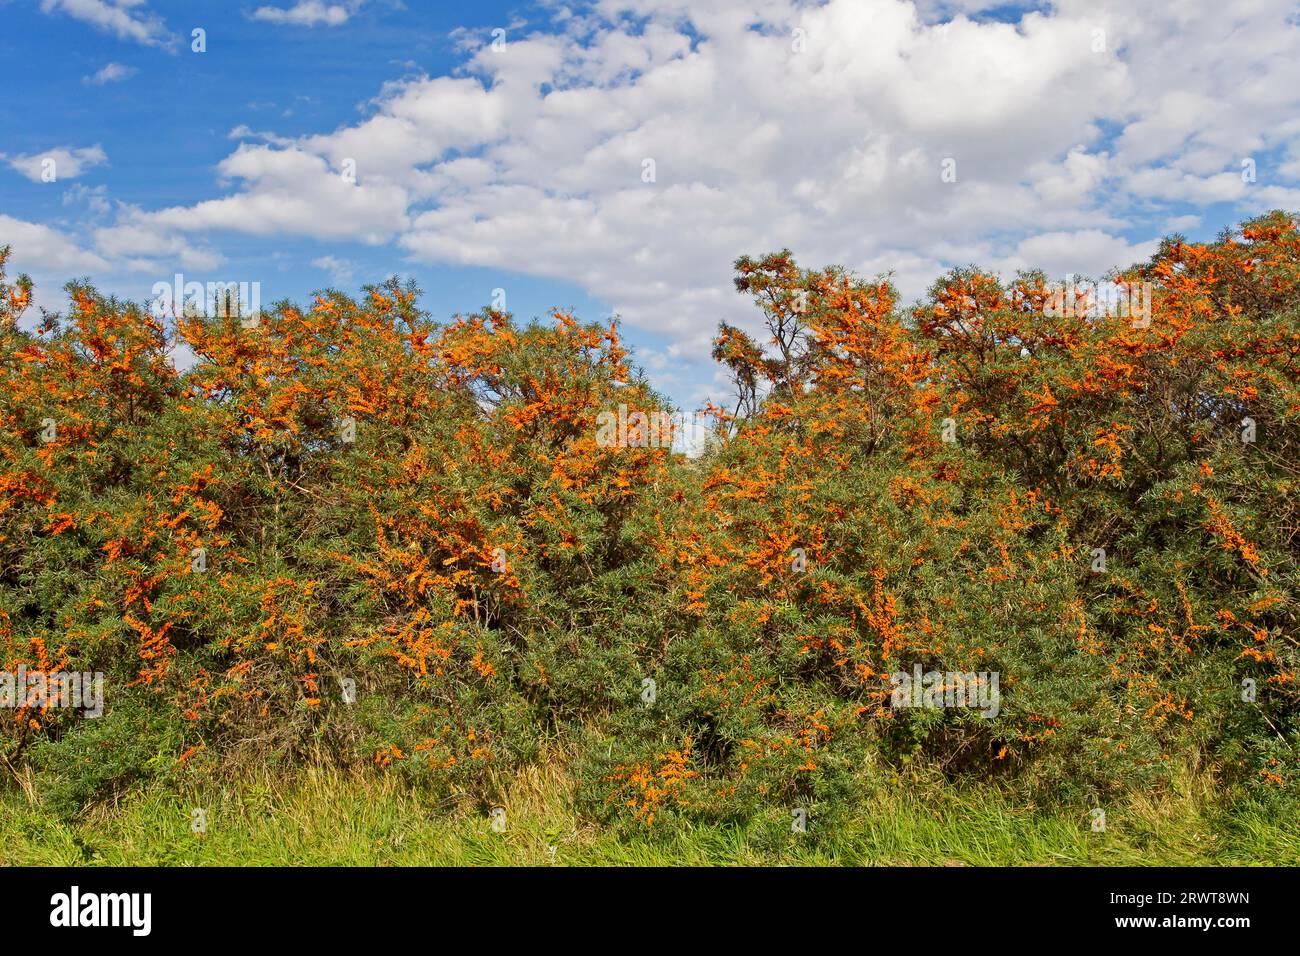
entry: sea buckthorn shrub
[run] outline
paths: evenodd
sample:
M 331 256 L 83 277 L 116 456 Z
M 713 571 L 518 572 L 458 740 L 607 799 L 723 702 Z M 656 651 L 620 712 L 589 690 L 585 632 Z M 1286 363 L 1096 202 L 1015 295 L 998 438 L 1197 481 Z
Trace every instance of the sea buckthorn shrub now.
M 437 327 L 417 310 L 415 289 L 389 283 L 356 302 L 338 293 L 323 294 L 308 310 L 282 303 L 251 320 L 183 315 L 172 325 L 75 285 L 68 319 L 48 318 L 34 333 L 17 326 L 24 280 L 6 293 L 0 538 L 5 564 L 0 616 L 3 669 L 103 671 L 109 712 L 101 723 L 55 708 L 22 707 L 3 713 L 5 758 L 15 764 L 31 752 L 54 772 L 82 773 L 69 755 L 121 740 L 143 735 L 167 747 L 103 778 L 114 786 L 186 763 L 212 773 L 225 761 L 361 760 L 402 770 L 486 800 L 499 770 L 527 758 L 560 724 L 606 708 L 609 675 L 621 674 L 656 629 L 637 623 L 653 578 L 636 570 L 647 549 L 625 529 L 645 486 L 665 481 L 668 448 L 598 448 L 596 416 L 616 398 L 656 409 L 662 402 L 627 364 L 616 329 L 582 325 L 566 314 L 520 329 L 507 314 L 489 312 Z M 155 731 L 151 708 L 168 717 L 166 734 Z M 171 358 L 180 350 L 194 356 L 183 373 Z
M 951 778 L 1000 779 L 1037 797 L 1106 799 L 1126 789 L 1160 786 L 1190 768 L 1269 790 L 1295 785 L 1297 732 L 1296 500 L 1300 399 L 1300 242 L 1293 219 L 1274 213 L 1204 246 L 1170 239 L 1149 263 L 1110 278 L 1151 285 L 1150 313 L 1142 317 L 1051 308 L 1045 276 L 1026 273 L 1007 283 L 973 269 L 950 272 L 917 307 L 902 313 L 887 282 L 863 283 L 840 270 L 801 271 L 787 253 L 737 261 L 737 287 L 758 299 L 772 340 L 767 350 L 730 325 L 721 327 L 714 353 L 733 373 L 738 418 L 724 443 L 700 462 L 699 498 L 686 511 L 713 515 L 681 535 L 677 557 L 683 602 L 701 620 L 698 635 L 672 644 L 655 707 L 627 718 L 622 757 L 606 770 L 611 802 L 643 822 L 669 814 L 732 813 L 767 804 L 833 816 L 853 804 L 844 796 L 869 780 L 860 771 L 874 759 L 936 768 Z M 893 707 L 888 677 L 919 665 L 922 671 L 1000 673 L 1001 708 L 995 720 L 962 708 L 922 709 Z
M 602 440 L 602 420 L 621 406 L 650 414 L 671 409 L 632 364 L 615 327 L 584 324 L 565 312 L 527 325 L 495 309 L 437 324 L 418 307 L 418 289 L 391 280 L 354 298 L 327 291 L 306 307 L 280 302 L 255 317 L 154 316 L 74 283 L 69 314 L 30 320 L 31 282 L 0 280 L 0 669 L 103 671 L 107 713 L 95 721 L 52 707 L 0 711 L 0 752 L 14 774 L 30 763 L 49 798 L 74 808 L 150 777 L 319 760 L 368 764 L 486 806 L 514 769 L 540 759 L 570 761 L 584 814 L 634 827 L 761 817 L 788 831 L 795 809 L 824 829 L 898 774 L 1010 789 L 1036 800 L 1096 801 L 1164 785 L 1188 769 L 1277 795 L 1297 787 L 1297 468 L 1300 461 L 1300 236 L 1293 218 L 1275 212 L 1205 244 L 1169 238 L 1150 261 L 1112 277 L 1152 287 L 1145 319 L 1054 308 L 1048 277 L 953 270 L 908 309 L 887 280 L 867 281 L 841 268 L 801 269 L 788 252 L 737 260 L 737 289 L 757 302 L 768 341 L 723 324 L 713 353 L 736 387 L 701 455 L 689 459 L 657 441 Z M 899 674 L 973 674 L 995 706 L 914 707 L 893 693 Z
M 1087 617 L 1079 640 L 1110 669 L 1103 691 L 1156 736 L 1160 760 L 1192 759 L 1259 785 L 1275 786 L 1296 768 L 1297 642 L 1297 478 L 1300 473 L 1300 313 L 1300 241 L 1293 218 L 1274 213 L 1244 224 L 1209 245 L 1168 239 L 1149 263 L 1118 275 L 1123 281 L 1151 283 L 1152 299 L 1146 319 L 1043 315 L 1041 276 L 1025 276 L 1001 290 L 980 275 L 960 272 L 939 285 L 917 317 L 921 332 L 934 342 L 978 454 L 1030 487 L 1053 510 L 1072 548 L 1078 549 L 1076 583 Z M 1088 554 L 1105 549 L 1105 572 L 1094 574 Z M 1132 752 L 1133 735 L 1117 734 L 1110 746 Z

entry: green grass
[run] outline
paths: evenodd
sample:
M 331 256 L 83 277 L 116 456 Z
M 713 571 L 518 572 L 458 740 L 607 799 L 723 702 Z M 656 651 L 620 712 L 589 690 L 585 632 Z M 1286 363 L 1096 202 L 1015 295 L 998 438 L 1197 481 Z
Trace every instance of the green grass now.
M 493 832 L 487 814 L 446 806 L 390 777 L 308 768 L 285 780 L 245 779 L 235 786 L 177 790 L 158 788 L 128 794 L 112 806 L 99 806 L 71 820 L 63 819 L 17 788 L 0 793 L 0 863 L 7 865 L 542 865 L 565 865 L 1194 865 L 1300 864 L 1300 828 L 1295 815 L 1240 802 L 1230 809 L 1209 799 L 1205 786 L 1108 809 L 1106 833 L 1091 833 L 1087 809 L 1045 811 L 1014 805 L 995 791 L 889 787 L 833 833 L 818 832 L 816 816 L 809 817 L 807 834 L 790 834 L 788 818 L 776 813 L 741 826 L 671 824 L 652 833 L 598 828 L 573 813 L 569 781 L 556 769 L 520 773 L 509 790 L 506 832 Z M 207 810 L 207 832 L 191 832 L 190 808 Z

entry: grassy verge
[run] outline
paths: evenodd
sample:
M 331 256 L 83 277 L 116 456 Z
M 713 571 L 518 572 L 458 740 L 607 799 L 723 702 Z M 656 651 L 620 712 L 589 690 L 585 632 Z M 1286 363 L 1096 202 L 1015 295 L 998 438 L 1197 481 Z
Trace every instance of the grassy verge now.
M 810 818 L 806 835 L 789 833 L 789 823 L 775 817 L 741 826 L 681 826 L 653 833 L 617 833 L 580 821 L 572 810 L 570 783 L 554 768 L 521 773 L 510 789 L 505 832 L 493 832 L 486 814 L 448 807 L 390 777 L 310 768 L 286 779 L 245 778 L 236 785 L 181 790 L 155 789 L 128 795 L 112 806 L 98 807 L 72 820 L 62 819 L 15 788 L 0 794 L 0 863 L 7 865 L 788 865 L 1188 865 L 1300 864 L 1300 826 L 1293 815 L 1244 802 L 1227 809 L 1195 785 L 1158 799 L 1143 799 L 1108 810 L 1105 833 L 1091 832 L 1087 810 L 1050 812 L 1015 805 L 991 790 L 930 792 L 904 787 L 886 789 L 834 834 L 815 833 L 816 820 Z M 207 831 L 199 835 L 191 831 L 191 808 L 206 810 Z

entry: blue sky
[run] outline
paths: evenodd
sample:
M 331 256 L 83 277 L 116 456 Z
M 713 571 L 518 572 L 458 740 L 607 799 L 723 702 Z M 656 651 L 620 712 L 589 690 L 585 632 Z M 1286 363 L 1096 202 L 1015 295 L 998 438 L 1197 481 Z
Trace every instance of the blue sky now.
M 729 285 L 733 258 L 789 246 L 806 265 L 841 264 L 870 275 L 888 271 L 910 299 L 953 264 L 1093 275 L 1147 256 L 1160 235 L 1176 230 L 1198 239 L 1266 208 L 1300 209 L 1300 20 L 1292 3 L 1254 0 L 1246 18 L 1224 3 L 1191 0 L 1170 11 L 1105 0 L 1025 5 L 954 2 L 739 0 L 602 0 L 590 3 L 402 3 L 395 0 L 270 0 L 260 3 L 148 0 L 0 0 L 0 52 L 9 64 L 10 94 L 0 106 L 0 242 L 14 245 L 14 268 L 31 272 L 50 308 L 67 278 L 87 275 L 103 290 L 144 301 L 159 280 L 260 281 L 264 303 L 331 285 L 350 290 L 393 273 L 416 278 L 435 317 L 476 310 L 505 288 L 508 308 L 523 318 L 571 307 L 584 319 L 621 315 L 627 336 L 654 381 L 688 410 L 726 392 L 707 352 L 719 319 L 752 325 L 754 313 Z M 192 51 L 192 29 L 206 30 L 206 51 Z M 43 181 L 41 161 L 54 158 L 57 180 Z M 953 160 L 957 181 L 940 178 L 944 161 Z
M 223 195 L 214 167 L 236 147 L 228 133 L 242 124 L 288 136 L 307 135 L 354 122 L 386 82 L 423 71 L 435 75 L 453 72 L 463 60 L 450 36 L 455 29 L 490 30 L 500 23 L 519 23 L 518 5 L 472 2 L 424 4 L 374 3 L 363 5 L 341 28 L 280 26 L 251 18 L 260 5 L 184 0 L 148 4 L 165 23 L 172 46 L 146 45 L 59 10 L 43 13 L 39 2 L 0 1 L 0 50 L 19 75 L 42 79 L 24 83 L 0 107 L 6 154 L 34 155 L 60 144 L 98 144 L 109 159 L 63 184 L 30 183 L 8 169 L 0 173 L 0 213 L 77 232 L 93 212 L 78 190 L 104 188 L 107 199 L 148 209 L 190 203 Z M 545 316 L 551 307 L 572 307 L 595 318 L 608 310 L 575 285 L 489 267 L 445 266 L 408 262 L 399 251 L 336 240 L 318 241 L 232 234 L 221 244 L 222 268 L 194 271 L 195 278 L 260 276 L 264 302 L 284 297 L 300 299 L 327 284 L 349 288 L 394 273 L 415 278 L 425 291 L 425 306 L 439 316 L 471 311 L 487 303 L 496 287 L 509 290 L 508 304 L 519 316 Z M 160 276 L 89 272 L 102 288 L 143 300 Z M 328 256 L 353 265 L 349 283 L 311 262 Z M 130 75 L 100 84 L 90 80 L 109 63 L 124 66 Z M 189 52 L 193 27 L 206 28 L 210 39 L 204 56 Z M 80 274 L 51 271 L 54 282 Z M 262 277 L 267 260 L 274 262 L 273 274 Z

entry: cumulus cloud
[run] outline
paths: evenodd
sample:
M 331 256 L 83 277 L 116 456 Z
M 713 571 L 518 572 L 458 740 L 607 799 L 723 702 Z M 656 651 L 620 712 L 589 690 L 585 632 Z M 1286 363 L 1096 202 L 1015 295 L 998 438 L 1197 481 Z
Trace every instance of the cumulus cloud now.
M 136 68 L 118 63 L 110 62 L 94 74 L 85 77 L 83 81 L 89 84 L 101 86 L 114 82 L 122 81 L 129 78 L 139 72 Z
M 0 244 L 12 246 L 13 257 L 8 265 L 13 273 L 25 271 L 67 275 L 71 273 L 90 273 L 106 270 L 110 266 L 107 260 L 93 252 L 82 247 L 71 237 L 46 225 L 33 223 L 0 214 Z
M 169 46 L 172 42 L 161 19 L 147 9 L 143 0 L 41 0 L 40 8 L 43 13 L 62 13 L 87 23 L 121 38 L 152 46 Z
M 187 270 L 206 270 L 214 268 L 224 260 L 221 253 L 207 245 L 207 235 L 195 240 L 158 215 L 131 204 L 118 202 L 112 224 L 97 225 L 89 230 L 94 247 L 99 253 L 133 272 L 167 272 L 177 265 Z
M 339 3 L 327 3 L 320 0 L 300 0 L 295 5 L 286 8 L 267 6 L 257 8 L 251 15 L 253 19 L 272 23 L 303 26 L 337 26 L 347 22 L 350 17 L 361 6 L 361 2 Z
M 106 186 L 101 184 L 92 188 L 78 183 L 63 191 L 62 200 L 62 205 L 67 206 L 80 205 L 84 204 L 93 216 L 103 217 L 109 214 L 111 209 Z
M 352 284 L 355 272 L 353 265 L 347 261 L 331 255 L 326 255 L 313 260 L 312 266 L 327 273 L 336 285 L 345 286 Z
M 325 158 L 303 149 L 242 144 L 238 150 L 219 164 L 218 171 L 225 179 L 242 181 L 246 188 L 223 198 L 205 201 L 190 207 L 171 207 L 144 216 L 152 227 L 178 232 L 236 231 L 261 235 L 292 234 L 331 239 L 350 239 L 376 244 L 390 239 L 407 227 L 407 195 L 402 188 L 382 178 L 371 184 L 349 177 L 347 167 L 331 168 Z
M 1109 0 L 1063 0 L 1008 23 L 985 15 L 996 3 L 833 0 L 815 6 L 788 0 L 603 0 L 580 12 L 564 9 L 545 30 L 512 23 L 503 35 L 457 31 L 465 64 L 450 76 L 408 78 L 384 85 L 361 120 L 321 134 L 290 138 L 238 128 L 241 144 L 217 170 L 232 185 L 221 198 L 139 214 L 135 225 L 173 237 L 224 230 L 394 244 L 415 261 L 489 267 L 575 283 L 637 326 L 665 335 L 667 357 L 703 356 L 718 318 L 743 321 L 748 312 L 728 281 L 734 257 L 788 246 L 808 265 L 836 263 L 873 275 L 890 269 L 906 297 L 918 295 L 944 268 L 973 261 L 1010 270 L 1034 265 L 1056 273 L 1098 274 L 1147 256 L 1167 222 L 1190 223 L 1201 207 L 1225 202 L 1247 212 L 1272 204 L 1300 204 L 1300 123 L 1282 121 L 1300 112 L 1300 31 L 1289 25 L 1291 0 L 1252 0 L 1244 13 L 1214 0 L 1188 0 L 1174 9 Z M 1259 181 L 1242 177 L 1243 159 L 1258 158 Z
M 105 256 L 113 259 L 134 272 L 166 272 L 176 263 L 187 270 L 206 270 L 214 268 L 222 261 L 222 257 L 212 250 L 196 246 L 174 231 L 162 228 L 135 210 L 120 218 L 117 224 L 92 230 L 95 248 Z
M 1156 252 L 1159 242 L 1157 238 L 1132 244 L 1102 230 L 1084 229 L 1040 233 L 1018 242 L 1013 255 L 996 264 L 1005 272 L 1027 269 L 1041 269 L 1051 277 L 1062 278 L 1070 275 L 1101 278 L 1113 268 L 1145 260 Z
M 41 183 L 76 178 L 92 167 L 106 162 L 107 156 L 99 145 L 84 148 L 58 147 L 43 152 L 10 156 L 0 153 L 0 160 L 31 181 Z

